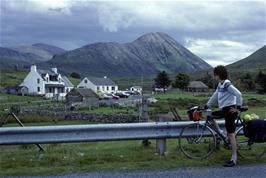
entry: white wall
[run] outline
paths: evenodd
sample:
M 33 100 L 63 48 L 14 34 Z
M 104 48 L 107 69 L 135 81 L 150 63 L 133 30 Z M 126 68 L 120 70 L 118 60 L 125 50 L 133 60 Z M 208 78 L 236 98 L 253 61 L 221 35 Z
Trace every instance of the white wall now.
M 35 71 L 31 70 L 27 76 L 25 78 L 22 84 L 20 84 L 20 86 L 24 86 L 28 87 L 30 95 L 31 94 L 45 94 L 44 84 L 44 80 L 43 79 L 37 71 Z M 40 79 L 40 83 L 38 85 L 37 80 L 38 79 Z M 37 87 L 40 87 L 40 92 L 38 92 Z
M 85 77 L 80 83 L 77 87 L 78 88 L 87 88 L 91 89 L 96 93 L 100 92 L 107 93 L 114 92 L 118 90 L 118 86 L 115 86 L 115 90 L 112 90 L 112 86 L 103 86 L 101 85 L 97 86 L 95 85 L 89 80 Z M 87 80 L 87 83 L 85 83 L 85 80 Z M 99 87 L 99 90 L 97 90 L 97 87 Z M 109 90 L 107 90 L 107 87 L 109 87 Z
M 90 81 L 85 77 L 80 83 L 80 84 L 77 85 L 77 88 L 87 88 L 91 89 L 95 92 L 97 93 L 97 87 Z M 85 80 L 87 80 L 87 83 L 85 83 Z
M 46 95 L 46 97 L 52 97 L 53 94 L 47 94 L 45 90 L 45 84 L 64 84 L 64 82 L 60 74 L 58 76 L 58 80 L 60 80 L 60 82 L 58 81 L 50 81 L 46 81 L 46 79 L 44 80 L 41 76 L 37 71 L 37 67 L 34 65 L 32 65 L 31 68 L 30 72 L 28 74 L 25 78 L 23 82 L 19 85 L 22 86 L 26 86 L 28 89 L 29 94 L 33 94 Z M 58 89 L 56 87 L 54 93 L 56 94 L 58 93 Z M 60 95 L 64 95 L 66 94 L 66 90 L 65 88 L 64 93 L 60 93 Z M 49 77 L 49 75 L 47 74 L 46 73 L 45 78 Z M 40 82 L 38 84 L 37 80 L 38 78 Z M 40 89 L 39 93 L 38 91 L 38 86 Z M 71 89 L 74 87 L 70 87 Z

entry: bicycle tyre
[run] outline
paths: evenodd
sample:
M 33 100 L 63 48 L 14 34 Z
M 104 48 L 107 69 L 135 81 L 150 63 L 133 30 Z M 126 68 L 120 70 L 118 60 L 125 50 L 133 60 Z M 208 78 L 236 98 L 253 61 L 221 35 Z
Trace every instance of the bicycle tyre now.
M 204 159 L 208 157 L 215 150 L 216 146 L 216 138 L 214 133 L 207 125 L 204 130 L 204 125 L 197 123 L 193 123 L 183 128 L 180 134 L 179 141 L 179 147 L 182 153 L 186 156 L 191 159 Z
M 266 152 L 266 144 L 265 142 L 263 143 L 250 142 L 248 138 L 243 135 L 243 126 L 236 131 L 237 149 L 238 154 L 243 158 L 248 159 L 258 159 L 262 157 Z

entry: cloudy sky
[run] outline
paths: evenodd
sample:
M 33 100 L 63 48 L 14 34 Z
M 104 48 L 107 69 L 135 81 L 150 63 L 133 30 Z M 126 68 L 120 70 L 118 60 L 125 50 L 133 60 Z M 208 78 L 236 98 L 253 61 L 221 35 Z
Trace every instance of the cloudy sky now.
M 249 55 L 266 44 L 265 24 L 266 8 L 265 0 L 256 1 L 248 0 L 231 1 L 227 0 L 221 1 L 188 0 L 184 1 L 136 0 L 111 1 L 69 0 L 0 0 L 1 13 L 0 26 L 0 46 L 4 47 L 43 43 L 51 44 L 69 50 L 77 48 L 90 43 L 115 41 L 120 43 L 131 42 L 143 34 L 151 32 L 163 32 L 168 34 L 190 50 L 213 66 L 220 64 L 228 64 L 243 58 Z

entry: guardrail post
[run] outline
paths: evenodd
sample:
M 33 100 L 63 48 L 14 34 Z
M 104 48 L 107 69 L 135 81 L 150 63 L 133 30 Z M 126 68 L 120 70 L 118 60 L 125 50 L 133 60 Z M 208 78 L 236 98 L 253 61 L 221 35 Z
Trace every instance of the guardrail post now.
M 166 138 L 159 138 L 161 139 L 156 139 L 156 154 L 157 152 L 160 156 L 164 156 L 166 151 Z M 171 119 L 165 115 L 158 115 L 156 119 L 157 122 L 166 122 L 171 121 Z
M 157 139 L 156 142 L 156 154 L 157 152 L 160 156 L 164 156 L 166 151 L 166 139 L 164 138 L 160 139 Z

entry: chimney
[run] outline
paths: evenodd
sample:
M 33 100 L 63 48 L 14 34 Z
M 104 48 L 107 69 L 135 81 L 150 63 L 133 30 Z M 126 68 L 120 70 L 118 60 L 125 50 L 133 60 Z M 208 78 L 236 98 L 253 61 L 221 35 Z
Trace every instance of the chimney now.
M 36 73 L 37 69 L 37 66 L 35 65 L 31 65 L 31 71 L 35 71 Z
M 55 67 L 51 69 L 53 70 L 52 71 L 57 74 L 57 68 Z

